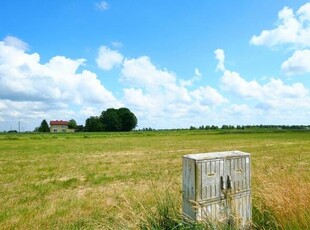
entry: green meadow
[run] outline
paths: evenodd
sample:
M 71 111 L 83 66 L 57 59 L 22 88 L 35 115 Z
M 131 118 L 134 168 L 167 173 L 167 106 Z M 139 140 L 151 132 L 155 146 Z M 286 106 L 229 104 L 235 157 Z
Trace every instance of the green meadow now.
M 182 156 L 186 154 L 232 150 L 238 150 L 251 153 L 252 167 L 253 229 L 310 229 L 310 131 L 254 130 L 227 131 L 181 130 L 179 131 L 154 131 L 114 133 L 22 134 L 0 134 L 0 229 L 157 229 L 150 224 L 161 214 L 158 207 L 167 201 L 167 211 L 172 210 L 169 218 L 176 220 L 181 212 L 182 184 Z M 181 229 L 181 224 L 174 229 Z

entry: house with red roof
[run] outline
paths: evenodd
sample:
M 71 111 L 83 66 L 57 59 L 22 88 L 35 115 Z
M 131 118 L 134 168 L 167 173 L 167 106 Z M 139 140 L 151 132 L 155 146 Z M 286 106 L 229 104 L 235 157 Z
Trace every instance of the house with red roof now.
M 50 121 L 50 132 L 55 132 L 53 133 L 60 132 L 73 132 L 69 129 L 68 128 L 68 121 L 56 120 L 54 121 Z

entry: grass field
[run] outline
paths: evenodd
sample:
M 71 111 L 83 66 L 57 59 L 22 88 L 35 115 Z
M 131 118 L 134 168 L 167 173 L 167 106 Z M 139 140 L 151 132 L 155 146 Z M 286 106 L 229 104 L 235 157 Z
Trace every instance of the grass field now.
M 0 229 L 138 229 L 141 224 L 146 222 L 150 213 L 156 215 L 156 208 L 159 202 L 167 198 L 167 193 L 176 209 L 181 211 L 182 154 L 232 150 L 238 150 L 251 153 L 252 159 L 252 186 L 253 204 L 255 208 L 254 221 L 258 229 L 268 228 L 268 221 L 272 220 L 282 229 L 310 229 L 310 131 L 298 131 L 231 132 L 194 130 L 192 131 L 166 131 L 119 133 L 82 133 L 60 134 L 0 134 Z

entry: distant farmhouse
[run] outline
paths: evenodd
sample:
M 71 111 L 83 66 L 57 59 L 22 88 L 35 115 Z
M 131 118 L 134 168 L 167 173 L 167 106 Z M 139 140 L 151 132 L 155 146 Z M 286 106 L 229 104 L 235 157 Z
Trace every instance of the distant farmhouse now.
M 69 121 L 68 123 L 68 121 L 64 121 L 60 120 L 61 121 L 55 120 L 57 121 L 50 121 L 50 132 L 56 133 L 59 132 L 74 132 L 74 129 L 69 129 L 68 126 Z

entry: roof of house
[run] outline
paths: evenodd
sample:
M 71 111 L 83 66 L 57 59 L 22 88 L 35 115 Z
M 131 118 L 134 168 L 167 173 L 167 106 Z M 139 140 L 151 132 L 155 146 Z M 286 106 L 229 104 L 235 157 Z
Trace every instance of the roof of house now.
M 50 125 L 68 125 L 68 122 L 66 121 L 59 120 L 61 121 L 55 120 L 57 121 L 50 121 Z

